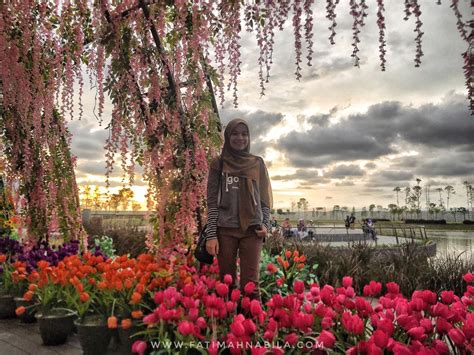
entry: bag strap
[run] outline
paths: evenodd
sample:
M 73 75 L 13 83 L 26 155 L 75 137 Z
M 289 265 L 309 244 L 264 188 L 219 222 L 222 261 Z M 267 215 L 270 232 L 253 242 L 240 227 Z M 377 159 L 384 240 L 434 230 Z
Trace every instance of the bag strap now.
M 222 196 L 221 186 L 222 184 L 222 175 L 223 165 L 223 161 L 222 154 L 219 158 L 219 169 L 218 173 L 219 175 L 218 184 L 218 188 L 217 205 L 219 209 L 220 205 L 220 204 Z

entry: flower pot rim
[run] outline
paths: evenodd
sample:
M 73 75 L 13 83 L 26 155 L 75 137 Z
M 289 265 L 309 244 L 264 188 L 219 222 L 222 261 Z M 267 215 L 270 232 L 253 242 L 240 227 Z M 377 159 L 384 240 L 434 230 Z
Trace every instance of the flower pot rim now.
M 75 325 L 86 326 L 98 326 L 107 325 L 107 320 L 100 315 L 96 315 L 92 316 L 87 316 L 81 320 L 80 318 L 76 319 L 74 322 Z
M 36 319 L 43 318 L 49 318 L 68 317 L 77 316 L 76 312 L 73 311 L 69 309 L 61 308 L 53 308 L 55 309 L 51 309 L 48 313 L 44 314 L 44 313 L 40 311 L 35 314 Z M 53 312 L 57 311 L 56 312 L 56 313 Z

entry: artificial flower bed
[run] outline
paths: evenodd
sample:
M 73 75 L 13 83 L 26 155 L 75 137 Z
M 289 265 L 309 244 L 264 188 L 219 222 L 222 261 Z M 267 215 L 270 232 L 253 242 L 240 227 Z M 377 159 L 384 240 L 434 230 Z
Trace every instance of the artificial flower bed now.
M 216 354 L 220 352 L 262 354 L 345 352 L 352 354 L 381 354 L 385 352 L 397 354 L 432 354 L 469 353 L 474 351 L 474 277 L 471 273 L 465 274 L 466 292 L 461 296 L 447 290 L 438 295 L 428 290 L 415 291 L 408 299 L 400 294 L 398 285 L 394 283 L 383 285 L 375 281 L 365 286 L 363 295 L 356 295 L 350 277 L 345 277 L 338 288 L 328 285 L 320 286 L 314 281 L 313 268 L 305 264 L 305 256 L 288 250 L 277 256 L 264 258 L 266 264 L 262 266 L 263 303 L 248 297 L 256 286 L 249 282 L 242 295 L 239 290 L 231 290 L 232 278 L 228 275 L 223 282 L 218 281 L 218 265 L 204 266 L 200 271 L 191 256 L 173 255 L 165 259 L 158 259 L 148 254 L 142 254 L 136 259 L 125 256 L 110 258 L 89 253 L 69 255 L 54 263 L 46 260 L 37 261 L 35 266 L 27 269 L 25 261 L 13 260 L 10 254 L 0 254 L 2 288 L 6 287 L 5 280 L 12 283 L 28 280 L 28 286 L 23 298 L 35 300 L 44 312 L 59 306 L 73 309 L 82 320 L 90 315 L 100 315 L 108 324 L 109 328 L 127 328 L 138 326 L 132 350 L 140 354 L 167 349 L 173 352 L 194 349 L 198 352 Z M 20 314 L 26 309 L 19 307 L 16 314 Z

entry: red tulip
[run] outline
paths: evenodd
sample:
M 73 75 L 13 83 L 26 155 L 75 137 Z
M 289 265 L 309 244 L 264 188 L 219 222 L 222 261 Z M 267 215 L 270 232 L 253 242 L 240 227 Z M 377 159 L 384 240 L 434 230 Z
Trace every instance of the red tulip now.
M 317 339 L 319 342 L 323 344 L 324 348 L 328 349 L 333 347 L 335 345 L 336 339 L 334 335 L 334 334 L 329 331 L 325 330 L 322 330 L 321 333 Z
M 439 334 L 447 333 L 451 330 L 453 326 L 447 321 L 444 318 L 438 317 L 436 321 L 436 329 Z
M 217 355 L 219 351 L 219 345 L 217 341 L 213 340 L 212 340 L 210 344 L 208 349 L 207 349 L 210 355 Z
M 353 284 L 353 278 L 349 276 L 345 276 L 344 278 L 343 276 L 342 283 L 345 288 L 351 287 Z
M 271 273 L 276 273 L 278 270 L 276 266 L 272 263 L 269 263 L 266 268 L 266 270 L 270 272 Z
M 389 282 L 386 284 L 387 290 L 387 292 L 391 294 L 398 294 L 400 292 L 399 285 L 397 283 L 393 282 Z
M 296 344 L 297 343 L 299 338 L 297 334 L 293 332 L 289 334 L 284 337 L 284 342 L 287 343 L 292 346 Z
M 219 296 L 224 297 L 228 296 L 229 290 L 228 286 L 227 285 L 223 283 L 220 283 L 216 285 L 216 291 Z M 231 275 L 227 275 L 225 276 L 229 276 Z
M 241 302 L 241 305 L 242 309 L 247 310 L 250 308 L 250 298 L 248 297 L 244 297 Z
M 333 319 L 329 317 L 323 317 L 321 321 L 321 325 L 323 329 L 327 329 L 331 328 L 334 324 Z
M 362 333 L 364 329 L 364 324 L 360 317 L 357 315 L 353 315 L 348 312 L 344 312 L 342 316 L 342 323 L 344 328 L 350 333 L 355 334 L 357 335 Z
M 466 340 L 465 336 L 461 330 L 456 328 L 451 328 L 453 329 L 449 330 L 448 335 L 454 343 L 455 344 L 458 346 L 463 346 Z
M 207 326 L 205 319 L 202 317 L 200 317 L 196 319 L 196 325 L 201 329 L 205 329 Z
M 302 294 L 304 292 L 305 288 L 304 282 L 299 280 L 296 280 L 294 283 L 293 288 L 294 292 L 298 294 Z
M 230 329 L 232 333 L 233 334 L 237 337 L 240 337 L 244 335 L 245 333 L 245 328 L 242 321 L 235 321 L 230 325 Z
M 251 281 L 247 283 L 244 288 L 244 292 L 247 294 L 252 294 L 254 292 L 255 288 L 256 288 L 255 283 L 254 283 Z
M 260 302 L 257 300 L 252 300 L 250 303 L 250 311 L 252 315 L 252 316 L 257 317 L 262 313 L 262 310 Z
M 243 321 L 243 325 L 245 329 L 247 334 L 249 335 L 253 335 L 257 330 L 257 328 L 254 322 L 250 319 L 246 319 Z
M 231 299 L 233 302 L 237 302 L 240 298 L 241 292 L 240 294 L 240 290 L 236 289 L 234 289 L 233 291 L 232 289 L 231 295 Z
M 225 276 L 224 274 L 223 282 L 228 285 L 232 284 L 233 280 L 233 278 L 230 274 L 226 274 Z
M 388 319 L 380 319 L 377 323 L 377 329 L 379 329 L 381 330 L 389 336 L 389 337 L 392 336 L 395 330 L 395 329 L 394 325 L 392 321 Z
M 138 340 L 133 343 L 132 348 L 131 347 L 132 352 L 137 353 L 141 355 L 144 354 L 147 348 L 147 343 L 141 340 Z
M 372 337 L 374 342 L 378 347 L 382 349 L 386 348 L 387 344 L 388 344 L 389 336 L 383 331 L 379 329 L 378 329 L 374 331 Z
M 424 331 L 428 334 L 432 333 L 433 329 L 433 325 L 431 320 L 427 318 L 424 318 L 420 320 L 420 326 L 421 326 L 426 330 Z
M 455 296 L 454 291 L 442 291 L 441 294 L 441 301 L 444 303 L 449 305 L 455 301 Z
M 471 272 L 469 272 L 467 273 L 463 276 L 463 278 L 468 284 L 474 283 L 474 276 Z
M 449 347 L 442 341 L 438 339 L 435 339 L 433 342 L 433 347 L 438 353 L 443 354 L 449 354 Z
M 419 340 L 424 340 L 426 337 L 425 330 L 426 329 L 420 326 L 421 327 L 413 327 L 407 331 L 407 332 L 412 339 Z

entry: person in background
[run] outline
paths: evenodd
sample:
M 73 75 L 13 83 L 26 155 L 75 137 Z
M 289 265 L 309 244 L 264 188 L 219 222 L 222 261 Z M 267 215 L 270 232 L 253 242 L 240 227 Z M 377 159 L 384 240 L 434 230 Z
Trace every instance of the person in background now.
M 350 219 L 349 215 L 346 215 L 346 217 L 344 221 L 344 222 L 346 229 L 349 229 L 350 225 Z
M 217 256 L 221 282 L 225 275 L 230 275 L 232 279 L 231 289 L 237 288 L 237 255 L 240 259 L 240 286 L 242 293 L 247 284 L 252 281 L 256 287 L 249 297 L 260 300 L 259 279 L 260 259 L 263 243 L 270 229 L 270 212 L 273 200 L 270 179 L 263 159 L 250 153 L 250 139 L 248 123 L 241 119 L 233 119 L 227 126 L 224 134 L 225 140 L 221 155 L 211 163 L 208 180 L 207 200 L 208 210 L 208 236 L 206 240 L 206 250 L 212 255 Z
M 355 228 L 355 221 L 356 219 L 354 213 L 352 213 L 349 219 L 350 228 L 353 229 Z
M 292 226 L 288 217 L 283 221 L 281 226 L 284 238 L 285 237 L 291 237 L 292 233 L 291 229 L 292 227 Z

